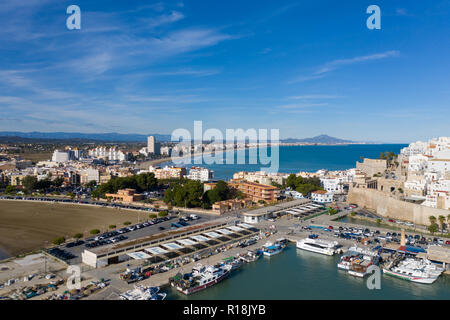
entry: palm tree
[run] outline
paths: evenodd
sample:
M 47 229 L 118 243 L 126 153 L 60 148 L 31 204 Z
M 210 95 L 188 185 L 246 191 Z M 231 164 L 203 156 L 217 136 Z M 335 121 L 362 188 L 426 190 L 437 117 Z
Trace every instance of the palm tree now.
M 446 218 L 444 217 L 446 216 L 441 215 L 438 217 L 439 223 L 441 227 L 442 234 L 443 234 L 444 224 Z
M 436 220 L 436 217 L 435 216 L 431 216 L 430 215 L 429 220 L 431 224 L 435 224 Z

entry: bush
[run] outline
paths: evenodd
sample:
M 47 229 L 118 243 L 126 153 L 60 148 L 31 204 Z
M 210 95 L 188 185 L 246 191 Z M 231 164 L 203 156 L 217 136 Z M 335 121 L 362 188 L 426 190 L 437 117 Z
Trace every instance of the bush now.
M 168 211 L 164 210 L 165 211 L 160 211 L 158 214 L 159 217 L 164 217 L 168 215 Z
M 59 237 L 55 239 L 51 242 L 56 245 L 60 245 L 65 242 L 65 238 L 63 237 Z
M 158 216 L 156 214 L 152 213 L 150 215 L 149 213 L 149 218 L 152 219 L 156 218 Z
M 100 230 L 98 229 L 94 229 L 90 231 L 90 234 L 95 235 L 95 234 L 99 234 L 100 232 Z
M 357 213 L 353 211 L 352 213 L 351 211 L 351 216 L 355 216 L 356 214 Z
M 376 222 L 378 226 L 379 225 L 380 225 L 382 220 L 378 218 Z
M 16 190 L 15 186 L 9 185 L 7 187 L 6 185 L 5 192 L 7 194 L 12 194 L 16 192 Z
M 131 224 L 131 222 L 127 221 L 123 223 L 125 224 L 123 225 L 127 225 L 126 226 Z
M 115 229 L 116 227 L 116 225 L 109 225 L 110 230 L 111 229 Z
M 81 233 L 76 233 L 73 237 L 77 239 L 79 239 L 83 237 L 83 234 Z

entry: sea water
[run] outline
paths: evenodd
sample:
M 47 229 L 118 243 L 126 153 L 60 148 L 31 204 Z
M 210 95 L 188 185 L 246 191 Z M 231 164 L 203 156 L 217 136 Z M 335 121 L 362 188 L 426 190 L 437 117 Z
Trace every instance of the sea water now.
M 167 299 L 211 299 L 215 300 L 246 299 L 296 300 L 309 299 L 363 299 L 367 300 L 376 299 L 450 299 L 450 275 L 442 275 L 432 284 L 421 284 L 399 279 L 381 274 L 381 289 L 368 289 L 366 282 L 367 278 L 359 278 L 349 275 L 347 271 L 338 269 L 337 264 L 340 256 L 328 256 L 297 249 L 294 245 L 290 245 L 281 253 L 271 257 L 262 257 L 258 261 L 244 265 L 233 273 L 225 280 L 209 288 L 194 294 L 186 296 L 171 288 L 167 290 L 168 294 Z

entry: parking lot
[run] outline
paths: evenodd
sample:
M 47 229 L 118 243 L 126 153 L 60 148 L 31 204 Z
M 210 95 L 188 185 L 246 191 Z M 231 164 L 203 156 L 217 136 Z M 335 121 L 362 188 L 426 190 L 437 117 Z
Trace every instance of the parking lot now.
M 86 249 L 93 248 L 126 240 L 133 240 L 159 233 L 168 230 L 178 228 L 182 228 L 186 226 L 202 223 L 216 219 L 218 217 L 209 215 L 195 214 L 199 218 L 195 219 L 189 218 L 190 214 L 180 214 L 179 216 L 172 214 L 166 217 L 146 220 L 138 224 L 129 225 L 129 226 L 112 231 L 90 237 L 77 243 L 73 242 L 58 247 L 59 250 L 62 250 L 66 253 L 55 257 L 57 257 L 69 264 L 77 264 L 81 263 L 81 253 Z M 180 225 L 177 227 L 174 225 Z

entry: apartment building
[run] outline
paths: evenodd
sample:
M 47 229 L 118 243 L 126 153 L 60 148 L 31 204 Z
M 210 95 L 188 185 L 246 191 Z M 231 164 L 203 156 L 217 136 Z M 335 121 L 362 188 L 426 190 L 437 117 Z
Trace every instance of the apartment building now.
M 182 167 L 175 167 L 171 166 L 171 167 L 167 166 L 163 168 L 161 168 L 150 166 L 148 171 L 154 173 L 156 178 L 159 179 L 179 179 L 183 178 L 186 174 L 186 168 Z
M 276 187 L 252 182 L 241 181 L 239 182 L 230 183 L 230 187 L 236 188 L 242 192 L 245 196 L 255 202 L 261 201 L 268 202 L 274 202 L 279 198 L 280 194 L 280 190 Z

